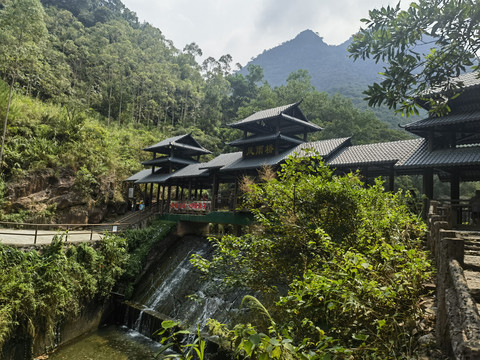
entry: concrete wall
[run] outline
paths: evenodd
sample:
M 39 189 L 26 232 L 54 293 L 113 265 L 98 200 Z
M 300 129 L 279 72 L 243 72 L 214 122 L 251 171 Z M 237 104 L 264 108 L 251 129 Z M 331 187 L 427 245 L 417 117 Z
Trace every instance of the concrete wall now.
M 54 326 L 53 332 L 47 330 L 45 324 L 39 323 L 35 324 L 34 334 L 31 327 L 24 324 L 19 325 L 9 339 L 4 345 L 1 350 L 0 358 L 3 360 L 26 360 L 43 354 L 84 334 L 94 331 L 103 323 L 105 318 L 110 315 L 110 302 L 99 304 L 90 304 L 78 317 L 61 319 Z

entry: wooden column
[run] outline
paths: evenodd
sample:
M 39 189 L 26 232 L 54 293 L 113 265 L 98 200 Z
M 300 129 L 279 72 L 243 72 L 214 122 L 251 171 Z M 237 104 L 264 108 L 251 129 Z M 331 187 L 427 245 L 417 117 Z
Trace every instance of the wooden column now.
M 450 196 L 452 201 L 457 200 L 459 200 L 460 196 L 460 180 L 458 174 L 453 174 L 451 175 L 450 188 Z
M 395 188 L 395 172 L 393 168 L 392 168 L 389 173 L 389 182 L 388 191 L 393 192 L 394 192 Z
M 156 202 L 157 212 L 159 211 L 160 199 L 160 183 L 157 184 L 157 189 Z
M 161 206 L 161 212 L 162 214 L 165 210 L 165 185 L 162 185 L 162 189 Z
M 238 187 L 239 189 L 238 182 L 240 180 L 236 179 L 235 182 L 234 192 L 233 205 L 233 213 L 235 214 L 236 212 L 238 196 Z
M 458 174 L 455 173 L 451 175 L 450 188 L 450 193 L 452 209 L 452 225 L 457 225 L 462 223 L 462 210 L 460 206 L 459 200 L 460 196 L 460 179 Z
M 150 187 L 149 203 L 150 207 L 151 206 L 153 202 L 153 188 L 154 184 L 152 183 L 151 182 Z
M 167 205 L 166 203 L 167 209 L 167 213 L 171 212 L 170 211 L 171 194 L 171 185 L 168 185 L 167 194 Z
M 213 179 L 212 190 L 211 209 L 212 211 L 216 211 L 217 206 L 217 197 L 219 185 L 218 182 L 218 175 L 216 174 L 214 174 Z
M 433 169 L 425 169 L 423 173 L 423 192 L 426 196 L 427 198 L 432 199 L 433 199 Z

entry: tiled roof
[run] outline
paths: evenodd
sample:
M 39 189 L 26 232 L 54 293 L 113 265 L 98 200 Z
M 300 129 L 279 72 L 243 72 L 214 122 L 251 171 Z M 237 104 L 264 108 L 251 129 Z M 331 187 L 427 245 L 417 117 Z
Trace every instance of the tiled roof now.
M 149 183 L 162 183 L 168 180 L 173 173 L 167 173 L 159 171 L 156 172 L 152 174 L 150 169 L 150 174 L 145 177 L 138 179 L 140 180 L 138 180 L 134 182 L 138 184 Z
M 251 144 L 264 143 L 267 141 L 273 141 L 277 139 L 283 140 L 294 144 L 298 144 L 303 143 L 303 140 L 293 137 L 284 135 L 280 133 L 274 133 L 276 134 L 260 135 L 256 135 L 245 138 L 237 139 L 227 144 L 233 146 L 239 146 Z
M 210 161 L 206 163 L 202 163 L 200 167 L 198 168 L 203 169 L 208 169 L 221 168 L 227 165 L 231 164 L 236 161 L 242 157 L 242 151 L 238 152 L 222 154 L 218 156 Z
M 208 154 L 212 152 L 204 148 L 189 134 L 185 134 L 165 139 L 155 144 L 150 146 L 143 149 L 144 151 L 157 152 L 161 152 L 168 148 L 173 147 L 178 148 L 176 149 L 186 150 L 190 153 L 197 154 Z M 188 142 L 194 143 L 193 145 L 186 143 Z
M 324 158 L 328 158 L 330 155 L 341 147 L 350 145 L 350 137 L 346 137 L 344 138 L 340 138 L 304 143 L 299 145 L 294 149 L 293 149 L 292 153 L 298 153 L 301 157 L 306 155 L 305 149 L 311 149 L 317 153 Z
M 176 171 L 171 175 L 170 179 L 180 178 L 195 177 L 208 176 L 209 172 L 208 169 L 201 168 L 202 165 L 205 165 L 205 163 L 197 163 L 199 164 L 195 164 L 189 165 L 181 169 Z
M 238 122 L 229 125 L 231 126 L 239 124 L 243 124 L 258 121 L 264 119 L 273 118 L 280 115 L 280 114 L 289 109 L 293 107 L 298 105 L 298 103 L 294 103 L 292 104 L 286 105 L 270 109 L 268 109 L 256 112 L 248 117 Z
M 433 87 L 425 90 L 424 95 L 431 95 L 441 93 L 443 92 L 443 85 L 448 85 L 446 84 L 450 83 L 460 86 L 463 89 L 468 89 L 476 87 L 480 85 L 480 80 L 478 76 L 480 72 L 471 72 L 462 74 L 457 77 L 452 77 L 448 79 L 448 83 L 446 81 L 438 87 Z
M 269 166 L 273 166 L 277 165 L 291 156 L 298 154 L 298 156 L 302 156 L 309 155 L 304 151 L 309 148 L 315 151 L 324 158 L 326 158 L 343 146 L 345 146 L 350 143 L 350 138 L 340 138 L 336 139 L 324 140 L 314 142 L 304 143 L 301 144 L 292 149 L 283 152 L 275 156 L 250 158 L 244 159 L 240 157 L 238 160 L 231 164 L 222 168 L 221 171 L 233 171 L 238 170 L 259 168 L 265 165 Z
M 152 173 L 152 169 L 145 169 L 136 173 L 123 181 L 127 182 L 131 182 L 136 181 L 147 176 Z
M 416 139 L 412 140 L 405 140 L 390 142 L 363 145 L 359 145 L 347 147 L 341 151 L 328 162 L 329 165 L 337 167 L 348 166 L 361 166 L 363 165 L 387 163 L 394 164 L 410 156 L 425 140 L 423 139 Z
M 445 149 L 429 151 L 425 141 L 422 145 L 407 158 L 397 164 L 398 168 L 434 167 L 445 166 L 459 166 L 480 165 L 480 146 L 475 146 L 463 147 L 452 149 Z
M 171 156 L 165 156 L 153 159 L 152 159 L 142 162 L 143 165 L 148 166 L 158 166 L 170 163 L 185 165 L 188 165 L 197 163 L 197 161 Z
M 263 166 L 273 166 L 277 164 L 282 161 L 286 157 L 284 153 L 288 153 L 291 151 L 288 151 L 275 156 L 265 157 L 241 158 L 234 162 L 220 169 L 220 171 L 235 171 L 260 168 Z
M 429 117 L 406 125 L 405 129 L 409 131 L 422 129 L 429 128 L 433 126 L 441 126 L 480 121 L 480 111 L 476 111 L 468 113 L 466 112 L 462 113 L 450 114 L 445 116 L 439 117 Z
M 465 88 L 469 88 L 473 87 L 478 86 L 480 85 L 480 77 L 479 79 L 480 72 L 469 72 L 471 73 L 466 73 L 459 76 L 455 78 L 453 78 L 454 81 L 461 82 L 464 89 Z
M 182 139 L 189 135 L 187 134 L 183 134 L 185 135 L 181 135 L 165 139 L 153 145 L 144 148 L 145 151 L 153 151 L 153 149 L 160 148 L 168 146 L 172 143 Z

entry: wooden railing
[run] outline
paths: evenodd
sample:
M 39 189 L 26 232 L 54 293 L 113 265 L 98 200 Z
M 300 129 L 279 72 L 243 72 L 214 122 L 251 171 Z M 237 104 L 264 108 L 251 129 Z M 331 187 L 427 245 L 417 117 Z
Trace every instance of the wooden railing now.
M 2 236 L 15 237 L 26 237 L 33 238 L 33 244 L 37 244 L 38 237 L 45 237 L 49 236 L 53 237 L 61 233 L 65 235 L 67 242 L 69 237 L 78 236 L 80 235 L 85 237 L 85 241 L 88 240 L 92 241 L 95 235 L 102 235 L 108 232 L 117 233 L 131 227 L 132 223 L 114 223 L 92 224 L 39 224 L 29 223 L 7 222 L 0 222 L 0 239 Z
M 480 228 L 480 212 L 479 214 L 472 212 L 472 207 L 469 200 L 447 200 L 435 201 L 431 200 L 431 206 L 433 206 L 433 213 L 442 217 L 443 220 L 448 222 L 449 228 Z
M 452 230 L 451 222 L 457 220 L 457 224 L 467 225 L 471 218 L 466 204 L 457 203 L 443 204 L 431 200 L 427 222 L 429 231 L 427 244 L 434 258 L 437 269 L 436 286 L 436 334 L 437 345 L 453 358 L 462 360 L 473 359 L 480 359 L 480 317 L 475 300 L 470 292 L 464 272 L 465 262 L 465 242 L 461 235 L 469 232 L 462 230 Z

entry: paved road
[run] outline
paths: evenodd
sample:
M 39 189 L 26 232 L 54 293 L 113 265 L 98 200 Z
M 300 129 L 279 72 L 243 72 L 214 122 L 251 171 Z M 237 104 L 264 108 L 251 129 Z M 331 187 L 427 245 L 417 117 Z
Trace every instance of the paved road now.
M 8 229 L 0 228 L 0 243 L 11 245 L 22 246 L 34 245 L 35 237 L 35 230 L 25 229 Z M 76 242 L 97 241 L 103 236 L 102 232 L 92 232 L 88 230 L 86 231 L 68 231 L 67 241 Z M 38 230 L 37 235 L 36 244 L 41 245 L 50 243 L 55 235 L 60 235 L 65 232 L 59 231 L 57 232 L 53 230 Z

